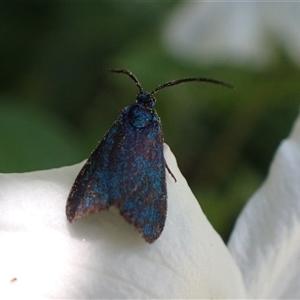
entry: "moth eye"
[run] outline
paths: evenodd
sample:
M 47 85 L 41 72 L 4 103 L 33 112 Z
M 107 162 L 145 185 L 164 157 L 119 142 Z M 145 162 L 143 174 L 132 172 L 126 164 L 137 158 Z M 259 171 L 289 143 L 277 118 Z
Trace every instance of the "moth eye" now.
M 132 106 L 129 112 L 129 116 L 130 122 L 134 127 L 139 128 L 143 128 L 145 127 L 152 121 L 153 117 L 152 112 L 142 106 L 138 105 L 133 105 L 135 106 Z
M 152 98 L 151 105 L 153 107 L 154 107 L 156 102 L 155 98 Z

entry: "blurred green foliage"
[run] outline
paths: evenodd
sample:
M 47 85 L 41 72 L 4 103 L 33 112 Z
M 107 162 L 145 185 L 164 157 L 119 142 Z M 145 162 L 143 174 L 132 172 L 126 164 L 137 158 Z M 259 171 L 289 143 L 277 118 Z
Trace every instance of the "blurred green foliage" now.
M 122 107 L 132 104 L 138 89 L 128 78 L 107 72 L 106 68 L 125 68 L 131 70 L 139 79 L 145 90 L 150 90 L 162 83 L 175 79 L 192 76 L 210 77 L 228 82 L 236 86 L 234 91 L 217 86 L 191 83 L 160 91 L 156 96 L 157 102 L 156 108 L 163 122 L 165 140 L 176 156 L 179 166 L 212 224 L 226 241 L 237 215 L 247 200 L 264 180 L 275 151 L 281 140 L 287 136 L 298 113 L 300 90 L 298 82 L 299 70 L 278 50 L 281 56 L 276 65 L 269 69 L 261 72 L 234 67 L 221 66 L 210 68 L 204 68 L 176 60 L 168 54 L 161 41 L 161 29 L 168 14 L 176 6 L 177 2 L 123 2 L 1 2 L 0 7 L 0 121 L 0 172 L 21 172 L 58 167 L 73 164 L 87 158 L 116 117 Z

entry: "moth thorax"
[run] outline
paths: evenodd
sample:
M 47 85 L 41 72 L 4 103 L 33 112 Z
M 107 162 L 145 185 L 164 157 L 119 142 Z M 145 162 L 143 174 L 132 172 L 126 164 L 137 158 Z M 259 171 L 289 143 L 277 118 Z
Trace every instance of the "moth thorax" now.
M 130 122 L 134 127 L 139 128 L 143 128 L 147 126 L 152 120 L 153 118 L 153 114 L 151 109 L 139 104 L 136 104 L 131 107 L 128 114 Z

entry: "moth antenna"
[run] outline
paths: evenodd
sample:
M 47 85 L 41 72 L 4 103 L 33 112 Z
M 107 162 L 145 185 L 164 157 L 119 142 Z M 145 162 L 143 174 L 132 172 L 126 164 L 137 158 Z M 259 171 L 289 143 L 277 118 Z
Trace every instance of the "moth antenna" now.
M 235 87 L 231 85 L 224 82 L 212 79 L 206 78 L 184 78 L 182 79 L 174 80 L 160 85 L 153 90 L 150 94 L 152 95 L 160 90 L 164 88 L 169 87 L 180 84 L 186 82 L 192 82 L 196 81 L 201 82 L 211 83 L 224 86 L 232 89 Z
M 145 91 L 144 90 L 138 80 L 135 75 L 128 70 L 122 69 L 107 69 L 111 72 L 116 73 L 120 73 L 128 75 L 136 84 L 138 88 L 141 93 Z

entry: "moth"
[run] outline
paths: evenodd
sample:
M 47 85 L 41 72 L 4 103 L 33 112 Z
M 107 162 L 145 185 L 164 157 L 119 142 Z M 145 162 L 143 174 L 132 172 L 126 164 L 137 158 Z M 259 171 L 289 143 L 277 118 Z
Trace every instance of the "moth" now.
M 119 116 L 92 153 L 78 175 L 72 187 L 67 200 L 66 209 L 67 219 L 71 222 L 90 213 L 109 209 L 110 206 L 116 206 L 126 221 L 134 225 L 148 243 L 153 243 L 161 234 L 165 225 L 167 210 L 166 170 L 177 181 L 168 167 L 163 154 L 163 145 L 164 141 L 161 122 L 159 117 L 154 108 L 156 101 L 153 95 L 161 89 L 182 83 L 196 81 L 213 83 L 228 87 L 232 87 L 224 82 L 205 78 L 186 78 L 172 81 L 158 86 L 150 93 L 144 91 L 137 78 L 128 70 L 119 69 L 109 71 L 128 75 L 135 83 L 139 90 L 135 103 L 130 106 L 123 108 Z

